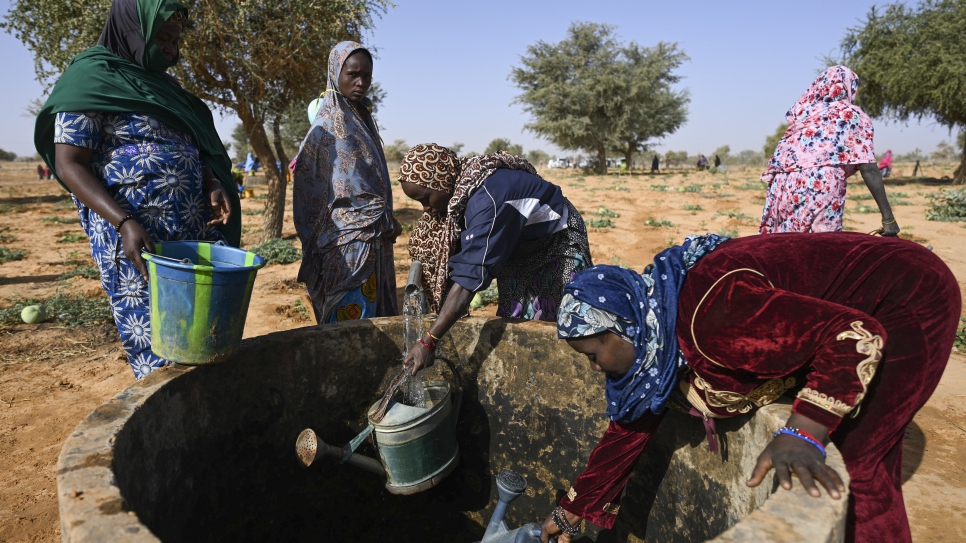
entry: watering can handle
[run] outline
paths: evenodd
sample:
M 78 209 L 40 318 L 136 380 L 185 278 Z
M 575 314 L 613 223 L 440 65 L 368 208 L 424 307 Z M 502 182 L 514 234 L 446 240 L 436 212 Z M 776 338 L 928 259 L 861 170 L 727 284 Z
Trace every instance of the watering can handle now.
M 454 402 L 455 406 L 454 427 L 458 423 L 461 406 L 463 392 L 462 387 L 461 377 L 454 363 L 450 360 L 444 357 L 438 356 L 434 359 L 443 361 L 447 365 L 454 377 L 456 384 L 456 389 L 454 392 L 455 398 Z

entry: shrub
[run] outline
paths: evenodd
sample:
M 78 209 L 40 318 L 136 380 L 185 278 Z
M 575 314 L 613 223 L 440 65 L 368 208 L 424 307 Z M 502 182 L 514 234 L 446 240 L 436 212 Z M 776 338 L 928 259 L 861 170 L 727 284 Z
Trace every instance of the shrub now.
M 47 223 L 60 224 L 78 224 L 80 221 L 79 217 L 62 218 L 57 216 L 50 216 L 41 218 L 41 222 Z
M 966 221 L 966 187 L 961 189 L 941 190 L 939 194 L 930 195 L 930 208 L 925 215 L 928 220 L 949 222 L 958 221 Z
M 99 279 L 100 277 L 99 269 L 95 266 L 78 266 L 58 276 L 57 280 L 64 280 L 76 277 L 81 277 L 89 279 Z
M 12 307 L 0 311 L 0 325 L 10 325 L 22 323 L 20 315 L 24 307 L 41 303 L 45 308 L 47 315 L 47 321 L 58 319 L 70 326 L 77 326 L 112 321 L 113 317 L 109 299 L 104 295 L 89 298 L 79 294 L 71 295 L 59 293 L 46 300 L 17 297 Z
M 606 218 L 596 218 L 594 219 L 589 219 L 586 223 L 588 227 L 595 228 L 613 228 L 615 225 L 610 219 Z
M 655 228 L 666 227 L 673 227 L 674 225 L 669 220 L 665 219 L 656 220 L 652 218 L 648 218 L 643 225 Z
M 73 234 L 69 234 L 62 236 L 57 239 L 57 243 L 74 243 L 82 241 L 87 240 L 86 234 L 80 233 Z
M 22 260 L 27 254 L 24 250 L 11 249 L 4 247 L 0 247 L 0 263 Z
M 272 238 L 260 245 L 254 246 L 250 250 L 265 259 L 267 265 L 276 264 L 287 264 L 301 260 L 302 256 L 301 251 L 293 246 L 291 242 L 278 238 Z

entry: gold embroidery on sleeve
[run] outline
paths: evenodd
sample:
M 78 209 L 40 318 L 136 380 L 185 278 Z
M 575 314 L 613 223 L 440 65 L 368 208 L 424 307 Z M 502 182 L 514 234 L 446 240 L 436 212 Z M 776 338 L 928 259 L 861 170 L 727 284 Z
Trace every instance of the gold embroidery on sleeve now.
M 576 499 L 577 495 L 576 491 L 572 486 L 567 493 L 567 498 L 572 502 Z
M 618 514 L 621 505 L 617 505 L 610 503 L 606 503 L 602 508 L 604 512 L 614 515 Z
M 852 407 L 845 403 L 825 394 L 809 388 L 804 388 L 798 393 L 797 398 L 807 402 L 811 403 L 840 417 L 844 417 L 848 414 Z
M 771 379 L 750 392 L 747 396 L 736 392 L 712 390 L 711 385 L 695 373 L 694 387 L 701 390 L 705 391 L 706 405 L 712 407 L 724 408 L 730 413 L 747 413 L 754 407 L 760 407 L 774 402 L 787 390 L 795 386 L 796 381 L 794 377 Z M 692 396 L 693 390 L 684 391 L 690 400 L 693 400 Z M 703 406 L 695 405 L 700 411 L 704 412 Z
M 866 394 L 868 385 L 874 376 L 878 365 L 881 360 L 883 343 L 881 336 L 873 334 L 865 329 L 861 321 L 855 321 L 850 324 L 852 329 L 841 333 L 836 336 L 837 341 L 848 339 L 857 340 L 856 352 L 868 356 L 856 366 L 856 371 L 862 386 L 862 391 L 856 395 L 854 405 L 850 406 L 843 402 L 832 397 L 809 388 L 805 388 L 798 394 L 798 398 L 808 402 L 833 413 L 840 417 L 845 417 L 851 412 L 853 417 L 858 415 L 861 402 Z
M 694 324 L 699 310 L 707 297 L 714 288 L 723 280 L 730 275 L 738 272 L 745 271 L 751 272 L 760 276 L 766 280 L 774 289 L 774 285 L 760 272 L 750 268 L 739 268 L 726 273 L 716 280 L 699 301 L 695 308 L 691 321 L 691 332 L 692 340 L 698 352 L 708 360 L 714 364 L 723 367 L 727 367 L 713 359 L 703 352 L 698 343 L 694 330 Z
M 854 321 L 850 325 L 854 331 L 846 331 L 839 334 L 836 338 L 839 342 L 847 338 L 857 340 L 856 350 L 859 354 L 868 355 L 856 366 L 856 371 L 862 386 L 862 391 L 856 397 L 852 417 L 858 416 L 861 402 L 866 394 L 868 385 L 874 376 L 882 357 L 883 341 L 881 337 L 864 329 L 862 321 Z

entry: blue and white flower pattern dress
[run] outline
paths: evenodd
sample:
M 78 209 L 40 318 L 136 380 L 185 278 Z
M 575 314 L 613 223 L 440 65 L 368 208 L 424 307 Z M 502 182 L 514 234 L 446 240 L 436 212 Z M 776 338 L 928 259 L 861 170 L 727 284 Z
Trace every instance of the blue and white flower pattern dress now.
M 207 225 L 213 218 L 206 196 L 201 160 L 191 137 L 149 116 L 127 113 L 77 112 L 57 113 L 54 143 L 67 144 L 95 150 L 91 168 L 94 176 L 104 183 L 109 193 L 122 209 L 133 215 L 155 241 L 195 240 L 216 241 L 225 239 L 216 228 Z M 122 240 L 114 226 L 81 203 L 75 196 L 81 226 L 89 237 L 92 255 L 100 271 L 102 286 L 108 295 L 125 352 L 137 379 L 169 363 L 151 351 L 148 285 L 132 262 L 124 256 Z

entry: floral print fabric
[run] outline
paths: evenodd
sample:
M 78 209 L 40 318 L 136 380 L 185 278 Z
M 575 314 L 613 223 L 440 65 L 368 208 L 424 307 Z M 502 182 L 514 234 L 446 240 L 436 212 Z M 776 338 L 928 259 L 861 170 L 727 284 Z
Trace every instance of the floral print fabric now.
M 338 91 L 338 79 L 344 64 L 352 53 L 366 50 L 356 42 L 341 42 L 331 50 L 328 62 L 328 79 L 321 106 L 296 158 L 293 205 L 295 227 L 302 243 L 303 258 L 297 279 L 306 283 L 319 322 L 326 322 L 347 292 L 357 288 L 374 275 L 378 278 L 377 316 L 397 315 L 392 240 L 386 237 L 393 230 L 391 193 L 388 170 L 379 136 L 368 108 L 372 106 L 366 98 L 358 109 Z
M 759 233 L 797 231 L 802 232 L 840 230 L 845 193 L 845 179 L 857 169 L 857 165 L 875 162 L 873 143 L 874 130 L 871 120 L 853 101 L 858 88 L 858 77 L 845 66 L 834 66 L 825 70 L 785 115 L 789 125 L 760 179 L 770 185 Z
M 678 346 L 676 330 L 678 296 L 687 272 L 701 259 L 729 239 L 712 234 L 704 236 L 689 236 L 683 244 L 660 252 L 642 274 L 615 266 L 600 265 L 578 272 L 571 283 L 566 286 L 557 321 L 558 337 L 562 339 L 583 337 L 609 330 L 630 341 L 634 346 L 636 360 L 626 375 L 616 377 L 606 376 L 606 414 L 613 420 L 623 423 L 633 422 L 649 412 L 663 413 L 668 398 L 675 386 L 680 368 L 687 364 Z
M 225 240 L 216 228 L 206 225 L 213 217 L 205 195 L 201 161 L 191 137 L 171 128 L 149 116 L 128 113 L 63 112 L 56 114 L 55 143 L 88 148 L 97 152 L 90 165 L 94 176 L 103 182 L 109 193 L 122 209 L 133 215 L 155 241 L 197 240 L 208 241 Z M 122 239 L 113 226 L 74 197 L 82 227 L 89 238 L 92 256 L 100 272 L 102 286 L 108 295 L 124 349 L 137 379 L 169 363 L 151 351 L 148 286 L 134 264 L 124 256 Z

